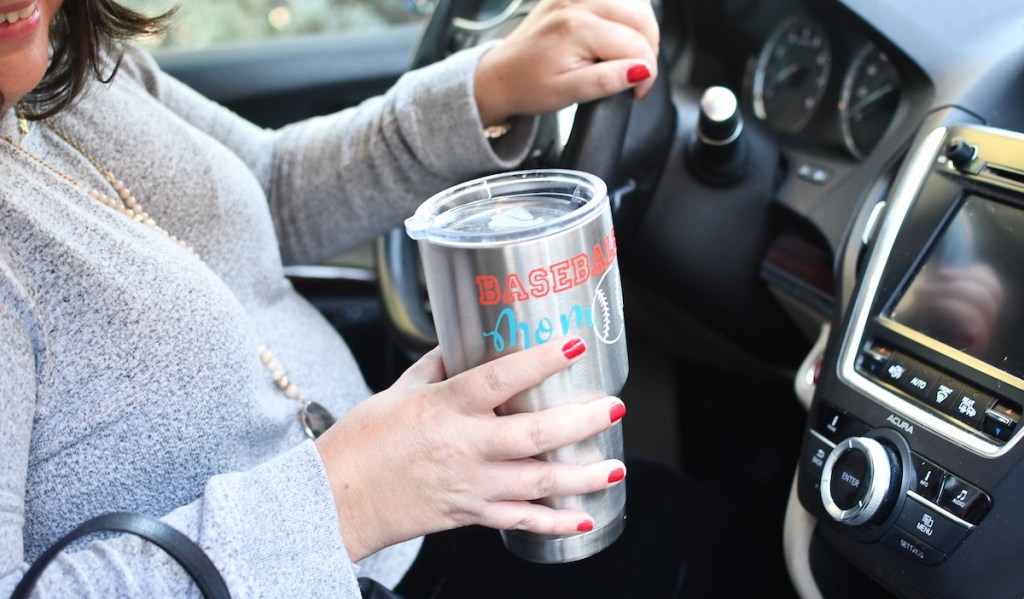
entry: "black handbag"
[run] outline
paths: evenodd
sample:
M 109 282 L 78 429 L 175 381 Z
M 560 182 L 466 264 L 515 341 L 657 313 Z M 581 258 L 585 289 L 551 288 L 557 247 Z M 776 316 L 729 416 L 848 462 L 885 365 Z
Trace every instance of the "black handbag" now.
M 205 599 L 230 599 L 230 594 L 219 572 L 202 549 L 186 536 L 157 518 L 143 514 L 115 512 L 99 516 L 86 521 L 48 548 L 34 563 L 14 590 L 11 599 L 28 599 L 44 570 L 60 551 L 76 539 L 100 531 L 113 531 L 134 534 L 155 544 L 169 554 L 192 577 Z

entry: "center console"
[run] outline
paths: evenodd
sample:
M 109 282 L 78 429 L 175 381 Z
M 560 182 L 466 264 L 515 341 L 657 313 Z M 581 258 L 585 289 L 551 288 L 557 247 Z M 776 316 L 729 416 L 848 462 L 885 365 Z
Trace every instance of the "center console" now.
M 1021 414 L 1024 404 L 1024 135 L 978 126 L 952 126 L 935 129 L 916 147 L 890 197 L 852 305 L 834 335 L 812 403 L 796 482 L 800 504 L 817 519 L 816 533 L 874 579 L 901 596 L 1020 597 L 1024 587 L 1024 497 L 1024 435 Z

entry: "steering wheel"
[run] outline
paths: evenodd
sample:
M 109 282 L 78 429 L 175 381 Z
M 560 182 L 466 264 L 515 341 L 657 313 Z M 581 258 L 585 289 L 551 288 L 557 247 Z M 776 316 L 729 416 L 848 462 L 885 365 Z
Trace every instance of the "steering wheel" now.
M 427 308 L 419 275 L 419 259 L 415 243 L 402 228 L 394 228 L 378 239 L 375 248 L 375 259 L 381 298 L 399 345 L 412 355 L 418 355 L 436 346 L 438 342 L 432 319 Z M 621 167 L 622 150 L 625 143 L 632 103 L 632 91 L 628 90 L 609 97 L 578 106 L 570 135 L 558 158 L 545 166 L 584 171 L 597 175 L 607 183 L 610 194 L 626 185 Z M 442 59 L 456 46 L 461 49 L 474 45 L 484 38 L 480 34 L 507 22 L 524 4 L 523 0 L 513 0 L 495 17 L 482 20 L 480 11 L 484 0 L 438 0 L 421 36 L 411 66 L 414 70 Z M 464 39 L 470 39 L 469 43 L 456 41 L 459 34 Z

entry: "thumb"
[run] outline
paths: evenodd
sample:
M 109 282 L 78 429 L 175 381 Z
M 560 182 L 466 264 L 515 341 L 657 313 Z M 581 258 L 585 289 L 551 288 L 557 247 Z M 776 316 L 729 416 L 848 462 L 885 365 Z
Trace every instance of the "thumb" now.
M 448 378 L 443 364 L 441 347 L 437 346 L 424 355 L 404 372 L 392 386 L 394 388 L 404 388 L 440 382 Z

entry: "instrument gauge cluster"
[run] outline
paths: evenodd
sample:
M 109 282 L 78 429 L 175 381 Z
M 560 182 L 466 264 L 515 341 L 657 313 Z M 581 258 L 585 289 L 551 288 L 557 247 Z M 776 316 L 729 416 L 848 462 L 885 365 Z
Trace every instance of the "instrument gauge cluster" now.
M 822 99 L 829 80 L 831 61 L 831 50 L 828 36 L 821 25 L 810 19 L 802 17 L 791 17 L 779 25 L 761 50 L 755 71 L 753 85 L 753 108 L 756 116 L 778 130 L 788 133 L 798 133 L 813 115 Z
M 900 100 L 901 80 L 887 53 L 869 43 L 856 55 L 843 80 L 838 108 L 844 145 L 854 157 L 862 160 L 882 137 L 891 121 Z
M 779 133 L 803 139 L 812 145 L 832 145 L 856 160 L 863 160 L 884 136 L 896 113 L 901 99 L 901 80 L 899 71 L 888 53 L 850 28 L 849 24 L 817 15 L 794 14 L 781 19 L 770 29 L 756 53 L 749 90 L 750 107 L 755 117 Z

